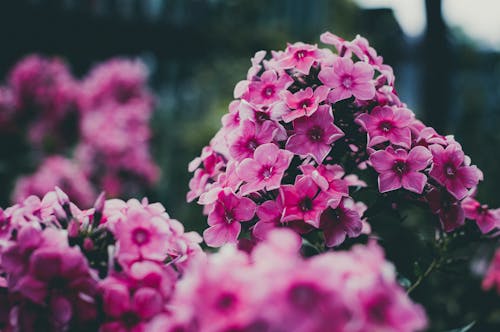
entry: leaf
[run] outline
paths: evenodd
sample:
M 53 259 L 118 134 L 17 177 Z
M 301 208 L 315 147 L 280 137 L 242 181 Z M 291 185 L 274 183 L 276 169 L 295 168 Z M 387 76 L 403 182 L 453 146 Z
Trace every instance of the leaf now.
M 471 331 L 472 327 L 474 326 L 476 322 L 474 321 L 463 327 L 447 331 L 444 332 L 464 332 Z

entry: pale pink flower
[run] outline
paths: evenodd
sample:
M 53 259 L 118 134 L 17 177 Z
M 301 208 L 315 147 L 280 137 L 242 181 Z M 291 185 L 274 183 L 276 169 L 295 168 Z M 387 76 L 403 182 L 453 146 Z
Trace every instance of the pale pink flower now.
M 370 114 L 364 113 L 358 116 L 356 121 L 360 123 L 367 132 L 368 136 L 368 146 L 373 146 L 388 141 L 393 144 L 402 146 L 406 148 L 410 148 L 411 142 L 411 131 L 409 127 L 414 117 L 414 113 L 405 108 L 382 106 L 383 107 L 376 106 Z
M 285 52 L 279 61 L 279 66 L 284 69 L 292 68 L 304 74 L 309 74 L 310 69 L 315 62 L 319 61 L 321 57 L 321 53 L 316 45 L 311 45 L 298 42 L 294 44 L 289 44 Z
M 375 95 L 375 87 L 373 79 L 374 71 L 372 67 L 369 64 L 362 62 L 353 63 L 351 59 L 342 57 L 338 57 L 335 61 L 332 67 L 328 67 L 322 68 L 318 76 L 319 79 L 328 87 L 332 89 L 328 96 L 329 101 L 332 103 L 349 98 L 352 96 L 360 100 L 371 100 Z
M 334 120 L 330 105 L 321 105 L 315 113 L 308 117 L 299 118 L 293 121 L 293 125 L 294 129 L 293 134 L 289 138 L 286 144 L 286 149 L 302 156 L 310 155 L 315 159 L 318 164 L 321 164 L 330 151 L 334 142 L 345 135 L 338 127 L 334 125 Z
M 500 227 L 500 209 L 491 209 L 485 204 L 481 204 L 476 200 L 470 197 L 466 197 L 461 203 L 461 205 L 465 213 L 465 217 L 469 219 L 474 220 L 483 234 L 487 233 L 495 228 Z
M 226 243 L 235 243 L 241 230 L 241 222 L 245 222 L 251 220 L 255 214 L 256 204 L 250 199 L 245 197 L 240 198 L 233 194 L 230 190 L 226 189 L 219 192 L 217 200 L 208 216 L 208 223 L 210 227 L 204 231 L 203 236 L 206 242 L 209 246 L 218 247 Z
M 329 90 L 326 86 L 320 86 L 313 90 L 310 86 L 304 90 L 300 90 L 293 94 L 287 90 L 282 91 L 282 97 L 290 110 L 282 116 L 283 120 L 287 123 L 298 118 L 305 116 L 309 117 L 317 111 L 319 104 L 325 100 L 328 94 Z
M 283 209 L 280 197 L 275 201 L 267 201 L 257 207 L 256 214 L 259 220 L 258 221 L 253 228 L 252 234 L 257 238 L 261 240 L 265 238 L 270 231 L 276 228 L 281 225 L 281 218 Z
M 379 189 L 382 193 L 398 189 L 402 187 L 410 191 L 421 194 L 427 181 L 427 177 L 419 171 L 424 170 L 432 159 L 431 153 L 425 147 L 417 146 L 408 152 L 403 149 L 395 150 L 389 146 L 386 150 L 375 151 L 370 157 L 370 161 L 375 170 L 379 173 L 378 183 Z
M 431 145 L 429 148 L 433 156 L 433 161 L 432 168 L 429 175 L 442 185 L 457 199 L 463 199 L 468 194 L 468 190 L 476 186 L 479 181 L 483 179 L 483 173 L 475 166 L 470 166 L 464 163 L 465 159 L 465 156 L 460 146 L 456 143 L 452 143 L 445 148 L 440 145 L 436 144 Z
M 280 149 L 274 143 L 268 143 L 258 146 L 254 153 L 253 158 L 244 159 L 239 165 L 237 169 L 238 176 L 246 183 L 241 186 L 240 191 L 241 196 L 252 192 L 256 192 L 262 189 L 266 189 L 268 191 L 280 188 L 281 180 L 293 157 L 293 153 L 289 151 Z

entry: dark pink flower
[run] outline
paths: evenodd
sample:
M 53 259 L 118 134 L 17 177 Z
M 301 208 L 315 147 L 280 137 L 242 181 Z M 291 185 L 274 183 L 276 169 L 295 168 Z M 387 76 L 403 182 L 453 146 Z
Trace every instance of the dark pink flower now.
M 373 79 L 374 71 L 372 67 L 369 64 L 362 62 L 353 63 L 351 59 L 342 57 L 338 57 L 334 62 L 332 67 L 323 67 L 317 77 L 327 86 L 332 89 L 328 96 L 329 101 L 332 103 L 349 98 L 352 96 L 360 100 L 367 100 L 372 99 L 375 95 L 375 87 Z
M 433 213 L 438 215 L 442 227 L 445 232 L 450 232 L 465 224 L 465 215 L 464 210 L 461 205 L 460 201 L 446 191 L 434 188 L 426 194 L 426 198 L 430 208 Z
M 379 189 L 382 193 L 402 188 L 421 194 L 427 181 L 427 177 L 419 171 L 425 170 L 432 158 L 431 153 L 425 147 L 417 146 L 408 152 L 402 149 L 393 150 L 390 146 L 385 150 L 376 151 L 370 157 L 370 161 L 375 170 L 380 174 L 378 180 Z
M 245 197 L 240 198 L 235 195 L 229 190 L 226 189 L 219 192 L 217 200 L 208 216 L 208 223 L 210 227 L 204 231 L 203 236 L 207 245 L 214 247 L 218 247 L 226 243 L 235 243 L 241 230 L 241 223 L 252 219 L 255 213 L 256 205 L 251 199 Z
M 309 117 L 317 111 L 319 104 L 325 100 L 328 94 L 329 89 L 324 86 L 320 86 L 313 90 L 310 86 L 304 90 L 300 90 L 293 94 L 289 91 L 285 90 L 281 93 L 284 100 L 290 111 L 282 115 L 283 121 L 287 122 L 287 123 L 298 118 L 305 116 Z
M 445 148 L 440 145 L 436 144 L 431 145 L 429 148 L 433 156 L 433 164 L 429 175 L 446 188 L 453 196 L 459 200 L 464 198 L 467 194 L 469 189 L 475 187 L 479 181 L 483 179 L 483 173 L 475 166 L 470 166 L 464 163 L 465 157 L 460 145 L 456 143 L 452 143 Z
M 294 134 L 290 136 L 286 144 L 286 149 L 302 156 L 310 155 L 315 159 L 318 164 L 321 164 L 332 148 L 332 143 L 345 135 L 338 127 L 334 125 L 334 119 L 329 105 L 321 105 L 312 116 L 299 118 L 293 121 Z
M 322 213 L 320 220 L 320 224 L 319 228 L 324 232 L 326 246 L 331 247 L 337 246 L 344 242 L 345 238 L 348 237 L 352 238 L 360 235 L 363 227 L 360 216 L 356 210 L 350 208 L 349 204 L 346 204 L 345 198 L 335 209 L 330 207 Z
M 296 181 L 294 185 L 287 185 L 281 186 L 280 191 L 281 198 L 283 202 L 284 208 L 282 221 L 287 222 L 297 220 L 301 220 L 308 224 L 318 228 L 320 223 L 320 215 L 326 208 L 328 203 L 327 196 L 319 194 L 319 188 L 312 178 L 306 176 Z
M 243 96 L 243 98 L 249 101 L 258 105 L 269 105 L 281 99 L 279 93 L 293 83 L 293 79 L 285 73 L 278 77 L 277 73 L 273 70 L 267 70 L 260 76 L 260 80 L 251 81 L 248 88 L 248 94 Z
M 239 165 L 237 171 L 238 174 L 241 179 L 246 182 L 240 189 L 240 195 L 246 195 L 252 192 L 256 192 L 262 189 L 271 190 L 278 189 L 284 174 L 290 163 L 294 155 L 290 151 L 279 149 L 274 143 L 268 143 L 257 147 L 252 158 L 244 159 Z
M 254 226 L 252 234 L 258 239 L 263 240 L 270 231 L 278 227 L 281 223 L 281 217 L 283 212 L 283 208 L 279 197 L 277 201 L 267 201 L 260 205 L 257 209 L 256 214 L 259 220 Z
M 393 144 L 402 146 L 406 148 L 410 148 L 411 142 L 411 131 L 409 127 L 414 117 L 414 113 L 405 108 L 382 106 L 383 107 L 376 106 L 370 114 L 364 113 L 358 116 L 356 121 L 360 123 L 368 133 L 368 146 L 373 146 L 388 141 Z
M 256 148 L 263 144 L 272 142 L 277 126 L 271 121 L 266 121 L 259 125 L 249 120 L 245 120 L 240 125 L 240 129 L 235 131 L 233 135 L 229 138 L 230 142 L 229 150 L 232 157 L 241 162 L 243 159 L 252 157 Z
M 461 203 L 461 205 L 465 213 L 465 217 L 475 221 L 483 234 L 487 233 L 497 227 L 500 227 L 500 209 L 489 209 L 487 204 L 481 204 L 476 200 L 470 197 L 466 197 Z
M 347 181 L 342 178 L 346 174 L 340 165 L 320 165 L 316 167 L 310 165 L 302 165 L 299 167 L 303 174 L 312 178 L 313 180 L 318 186 L 327 196 L 328 202 L 328 206 L 332 208 L 336 208 L 344 197 L 348 197 L 349 191 Z
M 500 249 L 497 249 L 491 262 L 488 270 L 486 274 L 482 283 L 482 289 L 487 290 L 495 287 L 500 296 Z

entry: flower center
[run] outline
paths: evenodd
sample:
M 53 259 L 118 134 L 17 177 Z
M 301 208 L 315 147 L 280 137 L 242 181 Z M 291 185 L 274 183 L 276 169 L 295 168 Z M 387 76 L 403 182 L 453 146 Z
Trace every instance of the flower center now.
M 304 197 L 299 203 L 299 207 L 301 211 L 306 212 L 312 210 L 313 206 L 313 203 L 310 197 Z
M 455 167 L 451 165 L 447 165 L 445 168 L 445 173 L 448 178 L 453 178 L 455 175 L 456 171 Z
M 301 60 L 306 56 L 306 51 L 304 50 L 300 50 L 296 52 L 295 55 L 296 59 Z
M 318 126 L 313 126 L 308 132 L 308 136 L 312 142 L 318 142 L 322 141 L 323 135 L 323 130 L 322 128 Z
M 406 162 L 403 160 L 396 160 L 394 163 L 393 169 L 397 174 L 401 175 L 405 174 L 408 170 Z
M 252 151 L 256 149 L 258 145 L 258 144 L 254 138 L 252 139 L 250 139 L 247 143 L 247 145 L 248 149 L 252 150 Z
M 132 239 L 133 237 L 133 242 L 138 245 L 142 245 L 148 242 L 149 242 L 149 234 L 145 229 L 141 228 L 138 228 L 133 231 Z
M 234 215 L 232 211 L 230 210 L 225 210 L 224 218 L 227 224 L 231 224 L 234 220 Z
M 271 166 L 264 166 L 261 173 L 262 177 L 267 180 L 268 179 L 273 175 L 273 167 Z
M 263 90 L 263 96 L 266 98 L 268 98 L 274 95 L 275 91 L 274 86 L 270 85 L 267 85 Z
M 352 87 L 353 81 L 351 76 L 347 75 L 343 77 L 342 81 L 342 85 L 346 88 L 348 89 Z
M 314 308 L 320 298 L 320 294 L 314 285 L 302 283 L 291 287 L 288 293 L 289 300 L 297 307 L 304 310 L 314 310 Z
M 393 128 L 393 124 L 389 121 L 383 121 L 379 124 L 379 128 L 382 132 L 387 133 Z
M 312 103 L 310 99 L 306 99 L 302 100 L 299 104 L 299 108 L 301 108 L 305 109 L 311 106 Z
M 258 110 L 255 114 L 256 121 L 260 123 L 270 119 L 269 115 L 267 113 L 259 111 Z
M 231 309 L 236 303 L 237 299 L 235 295 L 231 293 L 224 293 L 220 295 L 216 301 L 215 305 L 218 310 L 223 311 L 227 311 Z

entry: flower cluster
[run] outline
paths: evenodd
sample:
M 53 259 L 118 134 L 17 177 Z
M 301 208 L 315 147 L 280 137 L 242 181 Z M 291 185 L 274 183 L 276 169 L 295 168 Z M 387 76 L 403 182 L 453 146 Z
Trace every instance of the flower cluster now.
M 204 331 L 208 332 L 231 331 L 291 331 L 295 332 L 328 331 L 413 331 L 425 329 L 426 317 L 422 307 L 413 303 L 396 281 L 393 266 L 385 261 L 382 249 L 374 243 L 364 246 L 356 246 L 350 251 L 325 253 L 308 259 L 302 259 L 298 253 L 301 242 L 296 234 L 288 230 L 274 230 L 248 254 L 228 246 L 190 267 L 178 285 L 171 305 L 173 316 L 159 316 L 152 325 L 159 331 Z
M 484 175 L 464 153 L 453 137 L 439 135 L 433 128 L 423 125 L 398 97 L 394 87 L 395 78 L 392 70 L 368 43 L 366 39 L 359 36 L 348 42 L 328 32 L 321 36 L 322 43 L 334 46 L 335 52 L 330 49 L 302 43 L 289 44 L 284 51 L 272 51 L 268 57 L 264 50 L 256 53 L 246 79 L 236 85 L 234 93 L 236 100 L 229 105 L 229 113 L 222 117 L 222 127 L 201 154 L 188 167 L 194 174 L 189 184 L 188 201 L 196 200 L 205 207 L 210 227 L 203 234 L 208 245 L 217 246 L 227 242 L 236 242 L 243 226 L 258 240 L 270 229 L 286 225 L 301 234 L 320 234 L 327 246 L 338 246 L 347 237 L 357 237 L 362 233 L 364 204 L 353 199 L 353 192 L 366 185 L 377 186 L 379 199 L 424 202 L 438 217 L 446 233 L 464 224 L 465 216 L 476 221 L 484 233 L 500 225 L 499 214 L 486 212 L 489 217 L 476 217 L 464 211 L 475 188 Z
M 32 195 L 22 202 L 0 212 L 0 330 L 41 331 L 91 330 L 112 331 L 144 331 L 153 318 L 168 313 L 167 306 L 178 278 L 188 262 L 202 253 L 199 244 L 201 238 L 195 233 L 185 233 L 181 223 L 169 217 L 160 203 L 151 204 L 145 199 L 141 202 L 133 199 L 126 202 L 116 199 L 105 201 L 102 194 L 90 210 L 81 210 L 69 200 L 64 192 L 57 188 L 55 192 L 49 192 L 41 199 Z
M 32 194 L 42 195 L 57 185 L 67 191 L 74 201 L 86 207 L 95 199 L 95 189 L 88 186 L 104 189 L 112 197 L 125 193 L 132 195 L 153 184 L 158 180 L 159 170 L 149 153 L 149 142 L 152 135 L 149 125 L 153 110 L 153 96 L 147 87 L 148 72 L 144 64 L 137 60 L 115 59 L 98 65 L 82 80 L 75 79 L 64 62 L 57 58 L 44 58 L 34 54 L 20 61 L 11 72 L 7 87 L 0 87 L 0 126 L 4 134 L 16 130 L 21 137 L 27 129 L 30 146 L 35 148 L 34 156 L 43 156 L 34 175 L 20 178 L 12 198 L 17 202 Z M 58 155 L 66 154 L 69 148 L 75 148 L 71 162 Z M 8 137 L 14 141 L 20 137 Z

